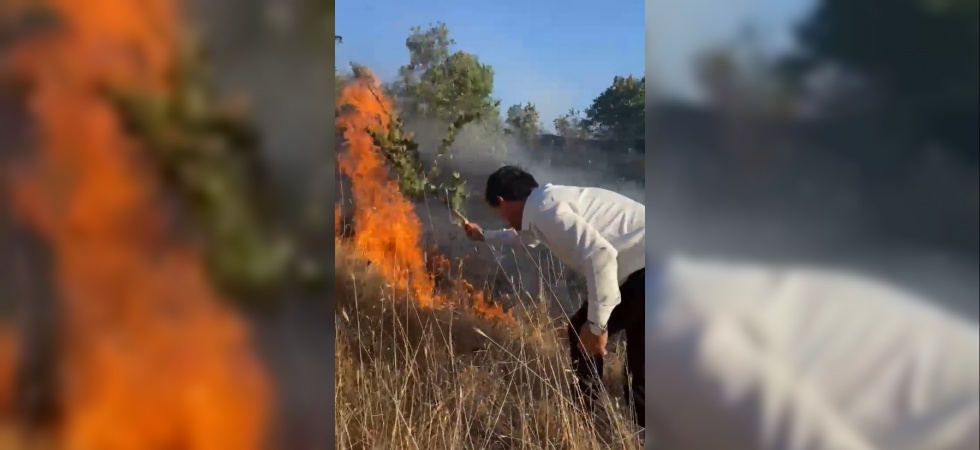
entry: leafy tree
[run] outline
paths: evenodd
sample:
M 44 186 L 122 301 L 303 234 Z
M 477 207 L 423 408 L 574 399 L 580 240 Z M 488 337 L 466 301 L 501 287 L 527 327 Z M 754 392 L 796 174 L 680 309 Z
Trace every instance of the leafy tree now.
M 979 0 L 823 0 L 800 29 L 799 36 L 809 66 L 833 65 L 843 67 L 864 78 L 880 95 L 879 113 L 892 130 L 903 133 L 914 142 L 933 142 L 957 149 L 976 163 L 978 145 L 976 125 L 980 119 L 978 112 L 978 62 L 980 27 Z
M 710 48 L 697 58 L 695 70 L 703 92 L 714 107 L 723 112 L 735 115 L 748 115 L 777 119 L 787 117 L 795 111 L 797 97 L 790 82 L 782 75 L 782 61 L 766 57 L 760 50 L 751 33 L 746 32 L 745 36 L 733 45 L 726 45 Z
M 695 62 L 695 72 L 703 93 L 716 108 L 728 108 L 733 102 L 738 93 L 739 77 L 737 65 L 731 52 L 724 48 L 719 47 L 709 49 L 700 54 Z
M 104 95 L 116 109 L 127 132 L 144 144 L 159 176 L 177 195 L 192 221 L 204 238 L 208 266 L 219 287 L 231 294 L 230 298 L 248 301 L 261 301 L 260 305 L 272 306 L 285 286 L 294 278 L 309 282 L 311 287 L 317 287 L 316 277 L 319 270 L 303 252 L 289 229 L 277 220 L 279 209 L 273 186 L 260 156 L 258 129 L 246 120 L 247 112 L 242 106 L 224 102 L 219 98 L 198 45 L 190 45 L 180 52 L 171 90 L 164 94 L 122 90 L 107 88 Z
M 476 56 L 462 51 L 451 52 L 450 47 L 456 43 L 449 35 L 449 30 L 443 22 L 424 30 L 415 26 L 405 43 L 409 51 L 409 63 L 399 69 L 399 80 L 392 88 L 403 110 L 410 115 L 439 119 L 448 123 L 462 115 L 471 114 L 485 115 L 496 110 L 499 103 L 491 98 L 494 74 L 491 67 L 480 63 Z
M 585 112 L 586 116 L 584 124 L 588 129 L 590 134 L 601 139 L 640 139 L 644 138 L 645 120 L 645 77 L 639 78 L 631 76 L 626 77 L 616 76 L 613 81 L 612 85 L 597 97 Z
M 409 51 L 410 63 L 401 67 L 400 72 L 403 82 L 411 84 L 419 81 L 425 73 L 433 69 L 445 61 L 450 55 L 449 48 L 457 43 L 449 35 L 449 31 L 444 23 L 440 22 L 424 31 L 419 27 L 413 27 L 409 36 L 406 40 L 406 46 Z
M 518 137 L 526 142 L 530 142 L 532 138 L 540 135 L 540 117 L 535 105 L 529 102 L 524 105 L 512 105 L 507 111 L 507 117 L 505 121 L 507 127 L 507 132 Z
M 588 130 L 583 123 L 585 119 L 581 116 L 581 112 L 572 108 L 566 113 L 553 120 L 554 127 L 558 135 L 567 139 L 587 139 L 589 136 Z

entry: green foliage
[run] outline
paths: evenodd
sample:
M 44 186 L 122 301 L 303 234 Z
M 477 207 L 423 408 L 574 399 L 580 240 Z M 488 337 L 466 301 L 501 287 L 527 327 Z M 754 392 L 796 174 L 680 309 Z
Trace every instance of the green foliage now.
M 439 164 L 441 160 L 449 156 L 449 151 L 459 132 L 466 125 L 479 119 L 480 113 L 472 113 L 460 115 L 450 123 L 438 148 L 435 159 L 427 167 L 419 151 L 419 145 L 412 134 L 405 131 L 402 119 L 393 111 L 386 111 L 390 116 L 388 127 L 384 132 L 376 132 L 369 130 L 375 144 L 382 152 L 396 175 L 401 193 L 409 199 L 418 201 L 427 196 L 431 196 L 446 204 L 455 211 L 461 211 L 467 196 L 465 182 L 458 173 L 453 173 L 447 182 L 439 182 L 441 172 Z M 380 97 L 378 93 L 374 93 L 376 97 Z
M 765 56 L 749 30 L 733 45 L 726 45 L 710 48 L 701 54 L 696 61 L 695 69 L 703 91 L 715 108 L 725 112 L 733 113 L 743 118 L 750 117 L 777 119 L 785 118 L 792 114 L 797 104 L 798 96 L 792 85 L 780 72 L 782 61 Z
M 716 106 L 722 103 L 736 91 L 740 76 L 738 64 L 729 48 L 717 47 L 708 49 L 699 55 L 695 62 L 695 72 L 703 91 Z
M 382 152 L 391 165 L 397 177 L 401 193 L 408 198 L 415 199 L 420 198 L 433 189 L 430 183 L 419 152 L 417 143 L 410 134 L 405 132 L 400 118 L 394 116 L 389 123 L 388 129 L 384 133 L 370 131 L 375 144 Z
M 396 174 L 403 194 L 417 201 L 427 196 L 435 197 L 459 212 L 467 196 L 465 182 L 458 173 L 442 176 L 439 162 L 450 157 L 449 150 L 464 129 L 470 130 L 468 137 L 476 131 L 479 138 L 485 140 L 487 149 L 503 145 L 495 136 L 503 136 L 503 124 L 500 119 L 499 102 L 492 98 L 494 73 L 491 67 L 480 63 L 476 56 L 463 51 L 452 51 L 455 44 L 445 23 L 438 23 L 427 28 L 413 27 L 405 43 L 409 56 L 409 62 L 400 68 L 397 81 L 384 85 L 384 94 L 396 100 L 400 114 L 410 119 L 432 120 L 447 127 L 432 163 L 424 163 L 419 152 L 419 145 L 411 135 L 405 132 L 403 119 L 394 111 L 389 112 L 393 117 L 386 132 L 373 134 L 376 144 L 381 148 Z
M 106 93 L 120 112 L 129 133 L 140 139 L 151 153 L 154 163 L 165 182 L 178 193 L 197 229 L 201 230 L 205 239 L 209 269 L 221 288 L 232 293 L 234 298 L 272 300 L 298 262 L 291 239 L 276 231 L 276 225 L 263 219 L 276 216 L 266 196 L 270 188 L 262 171 L 257 133 L 245 118 L 245 110 L 226 104 L 219 104 L 198 53 L 188 49 L 174 78 L 174 88 L 167 96 L 159 96 L 108 89 Z
M 450 125 L 438 149 L 437 158 L 433 160 L 427 170 L 418 150 L 418 144 L 410 133 L 405 132 L 400 118 L 395 118 L 389 122 L 389 126 L 385 133 L 371 132 L 375 145 L 379 147 L 389 162 L 398 179 L 400 191 L 409 199 L 417 201 L 421 200 L 426 196 L 431 196 L 448 205 L 455 211 L 461 211 L 467 196 L 465 182 L 458 173 L 454 172 L 448 182 L 436 184 L 440 176 L 439 159 L 446 157 L 459 129 L 464 125 L 476 119 L 474 115 L 460 117 Z
M 976 162 L 978 145 L 976 128 L 980 98 L 978 93 L 980 24 L 977 0 L 822 0 L 801 29 L 800 38 L 809 65 L 828 63 L 840 65 L 860 75 L 883 94 L 879 112 L 896 132 L 901 132 L 918 141 L 934 141 L 958 150 Z
M 524 105 L 512 105 L 507 111 L 507 116 L 505 120 L 508 133 L 516 136 L 528 142 L 540 134 L 540 116 L 535 105 L 529 102 Z
M 491 98 L 494 74 L 491 67 L 480 63 L 476 56 L 462 51 L 451 52 L 450 47 L 456 43 L 449 36 L 449 31 L 445 24 L 440 23 L 425 30 L 415 26 L 406 40 L 410 63 L 400 68 L 398 81 L 392 88 L 403 111 L 408 114 L 450 122 L 463 115 L 472 114 L 484 115 L 496 109 L 500 103 Z
M 567 139 L 587 139 L 589 136 L 588 130 L 584 123 L 584 119 L 581 115 L 581 112 L 572 108 L 565 114 L 560 116 L 553 121 L 554 127 L 558 135 Z
M 645 122 L 645 77 L 639 78 L 631 76 L 626 77 L 616 76 L 611 86 L 601 93 L 585 111 L 586 117 L 583 123 L 594 137 L 604 139 L 640 139 L 644 138 Z
M 430 170 L 429 178 L 435 179 L 439 174 L 438 163 L 439 159 L 446 158 L 453 143 L 464 126 L 480 119 L 480 113 L 470 113 L 459 116 L 449 125 L 446 135 L 441 141 L 440 145 L 437 152 L 437 158 Z M 458 172 L 453 172 L 448 182 L 438 188 L 438 193 L 432 192 L 445 203 L 454 211 L 462 212 L 463 205 L 468 196 L 465 185 L 465 181 Z
M 425 73 L 419 84 L 412 86 L 409 92 L 417 99 L 424 99 L 421 104 L 438 119 L 449 119 L 459 115 L 484 111 L 493 105 L 490 96 L 493 89 L 493 72 L 490 66 L 480 64 L 476 56 L 460 51 L 450 56 L 444 63 Z
M 406 83 L 417 82 L 427 72 L 442 64 L 450 56 L 449 48 L 456 43 L 449 35 L 449 31 L 445 23 L 440 22 L 423 31 L 420 27 L 413 27 L 405 44 L 409 52 L 409 63 L 400 69 L 400 74 Z

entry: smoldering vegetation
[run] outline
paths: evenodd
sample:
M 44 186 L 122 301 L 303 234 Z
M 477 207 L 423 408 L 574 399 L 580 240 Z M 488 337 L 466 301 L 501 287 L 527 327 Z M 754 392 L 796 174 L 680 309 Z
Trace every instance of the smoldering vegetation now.
M 465 206 L 467 217 L 488 230 L 507 227 L 485 203 L 483 194 L 487 177 L 496 169 L 507 164 L 517 165 L 532 173 L 540 184 L 547 183 L 599 187 L 615 191 L 645 204 L 642 142 L 626 142 L 564 139 L 553 135 L 542 135 L 530 146 L 512 137 L 491 134 L 479 124 L 465 126 L 456 139 L 447 159 L 442 162 L 447 172 L 457 171 L 466 179 L 470 196 Z M 463 269 L 468 279 L 489 285 L 502 294 L 513 295 L 525 290 L 535 296 L 552 299 L 553 315 L 572 314 L 585 298 L 584 280 L 580 275 L 568 270 L 545 249 L 528 247 L 500 248 L 469 242 L 458 226 L 452 223 L 452 215 L 444 206 L 435 202 L 418 204 L 417 212 L 425 225 L 427 245 L 433 245 L 450 258 L 467 258 Z M 414 133 L 424 157 L 432 158 L 446 126 L 436 122 L 406 121 L 406 128 Z

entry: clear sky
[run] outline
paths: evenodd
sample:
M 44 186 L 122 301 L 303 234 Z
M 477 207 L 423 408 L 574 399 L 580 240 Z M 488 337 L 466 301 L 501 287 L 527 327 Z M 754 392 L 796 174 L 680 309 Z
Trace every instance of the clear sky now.
M 646 4 L 647 46 L 649 77 L 656 80 L 659 87 L 668 92 L 685 96 L 696 95 L 696 85 L 692 72 L 692 59 L 706 48 L 726 41 L 738 35 L 746 25 L 752 25 L 766 50 L 775 52 L 784 51 L 792 47 L 797 24 L 806 17 L 816 3 L 814 0 L 648 0 Z
M 688 70 L 690 58 L 705 46 L 730 37 L 747 21 L 760 23 L 764 30 L 774 27 L 773 42 L 780 42 L 779 30 L 805 12 L 810 0 L 650 0 L 645 2 L 634 0 L 504 0 L 472 2 L 461 0 L 338 0 L 336 4 L 336 33 L 344 37 L 343 43 L 336 46 L 336 63 L 342 70 L 351 60 L 369 66 L 385 80 L 391 80 L 408 58 L 404 42 L 412 26 L 426 27 L 438 21 L 445 22 L 460 49 L 477 55 L 483 63 L 492 65 L 495 71 L 495 96 L 501 100 L 503 108 L 516 103 L 532 102 L 537 105 L 543 124 L 549 130 L 554 118 L 572 108 L 583 110 L 608 86 L 616 75 L 643 75 L 648 50 L 660 87 L 689 95 L 693 89 Z M 657 28 L 645 34 L 647 20 Z

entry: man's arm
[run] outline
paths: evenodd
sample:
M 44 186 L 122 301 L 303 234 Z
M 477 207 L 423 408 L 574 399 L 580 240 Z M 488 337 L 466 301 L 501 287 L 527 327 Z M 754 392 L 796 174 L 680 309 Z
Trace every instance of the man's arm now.
M 519 232 L 511 228 L 498 230 L 483 230 L 483 236 L 486 243 L 494 245 L 518 245 L 522 244 L 531 247 L 537 246 L 539 242 L 535 236 L 529 231 L 523 231 Z
M 619 252 L 587 222 L 567 205 L 561 204 L 539 213 L 536 225 L 550 248 L 570 255 L 578 261 L 587 282 L 589 308 L 587 317 L 589 321 L 602 326 L 606 325 L 613 308 L 621 302 L 621 295 L 619 290 L 617 257 Z

